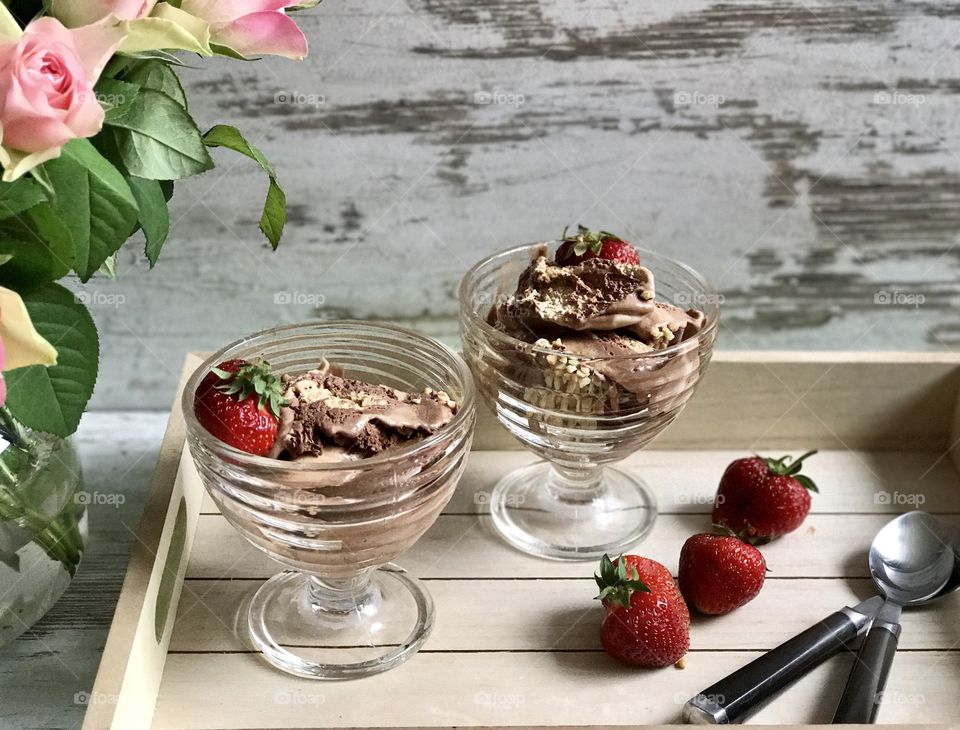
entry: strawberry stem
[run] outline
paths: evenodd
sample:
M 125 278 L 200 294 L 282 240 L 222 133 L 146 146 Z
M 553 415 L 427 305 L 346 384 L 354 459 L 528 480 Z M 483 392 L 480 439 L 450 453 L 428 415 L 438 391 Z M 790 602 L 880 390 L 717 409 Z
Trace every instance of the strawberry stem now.
M 592 231 L 582 224 L 578 224 L 576 235 L 568 235 L 569 226 L 564 228 L 561 239 L 561 243 L 573 243 L 572 252 L 577 256 L 582 256 L 590 249 L 597 257 L 601 254 L 604 243 L 609 240 L 619 241 L 623 240 L 615 234 L 603 230 L 596 232 Z
M 268 407 L 275 417 L 279 418 L 281 407 L 288 404 L 282 395 L 282 388 L 280 382 L 271 372 L 269 363 L 263 359 L 256 363 L 243 365 L 234 372 L 225 371 L 219 368 L 212 368 L 212 372 L 218 376 L 223 382 L 215 386 L 218 390 L 228 395 L 236 395 L 238 401 L 242 402 L 249 397 L 257 396 L 258 408 Z
M 766 464 L 769 470 L 776 475 L 793 477 L 805 488 L 813 492 L 819 492 L 819 489 L 811 478 L 800 473 L 804 460 L 818 453 L 817 450 L 811 450 L 794 459 L 788 455 L 782 457 L 778 459 L 767 458 L 761 457 Z
M 635 567 L 623 559 L 623 555 L 618 557 L 615 564 L 608 555 L 604 554 L 600 562 L 600 570 L 594 577 L 600 591 L 595 599 L 624 608 L 631 608 L 631 597 L 634 592 L 650 592 L 650 588 L 641 580 Z

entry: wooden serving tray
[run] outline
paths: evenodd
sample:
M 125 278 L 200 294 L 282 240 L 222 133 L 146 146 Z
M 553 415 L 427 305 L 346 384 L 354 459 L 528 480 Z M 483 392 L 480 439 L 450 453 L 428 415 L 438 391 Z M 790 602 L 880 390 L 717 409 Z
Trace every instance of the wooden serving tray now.
M 240 604 L 281 567 L 247 543 L 225 522 L 204 492 L 185 446 L 179 405 L 174 405 L 156 476 L 84 723 L 85 730 L 468 726 L 600 726 L 677 723 L 683 702 L 721 677 L 833 611 L 873 594 L 865 554 L 873 535 L 892 515 L 918 507 L 960 523 L 960 411 L 960 356 L 935 354 L 767 353 L 718 353 L 700 389 L 680 418 L 651 448 L 627 460 L 656 490 L 661 512 L 653 533 L 636 550 L 676 570 L 680 546 L 691 533 L 709 529 L 710 502 L 723 468 L 733 458 L 757 450 L 781 453 L 821 449 L 807 469 L 822 488 L 803 527 L 763 549 L 771 573 L 758 599 L 727 617 L 693 619 L 686 669 L 638 670 L 615 663 L 598 648 L 602 610 L 593 598 L 592 564 L 545 561 L 514 551 L 493 534 L 483 514 L 486 495 L 502 474 L 533 459 L 486 412 L 481 416 L 472 457 L 458 492 L 432 529 L 398 563 L 427 582 L 437 606 L 437 626 L 423 649 L 407 663 L 383 674 L 344 683 L 292 678 L 269 667 L 234 634 Z M 905 612 L 903 634 L 879 717 L 881 723 L 923 724 L 960 722 L 960 625 L 960 593 L 930 606 Z M 800 725 L 829 722 L 852 660 L 848 654 L 823 664 L 754 717 L 756 723 Z M 200 356 L 189 356 L 183 377 L 199 365 Z

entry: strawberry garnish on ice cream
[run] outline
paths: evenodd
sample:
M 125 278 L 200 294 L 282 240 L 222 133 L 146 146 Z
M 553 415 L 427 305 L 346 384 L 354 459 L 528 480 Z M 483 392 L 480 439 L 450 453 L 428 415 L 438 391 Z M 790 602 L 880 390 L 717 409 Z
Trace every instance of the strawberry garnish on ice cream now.
M 594 258 L 625 264 L 636 265 L 640 264 L 639 256 L 635 248 L 628 242 L 616 235 L 605 231 L 594 232 L 579 224 L 577 234 L 568 236 L 565 228 L 562 241 L 556 253 L 555 258 L 557 264 L 564 266 L 573 266 Z
M 272 449 L 277 437 L 280 409 L 285 404 L 279 380 L 272 374 L 268 363 L 263 361 L 253 364 L 243 360 L 230 360 L 217 366 L 202 380 L 195 393 L 194 408 L 197 419 L 206 430 L 222 441 L 240 450 L 257 455 L 265 455 Z

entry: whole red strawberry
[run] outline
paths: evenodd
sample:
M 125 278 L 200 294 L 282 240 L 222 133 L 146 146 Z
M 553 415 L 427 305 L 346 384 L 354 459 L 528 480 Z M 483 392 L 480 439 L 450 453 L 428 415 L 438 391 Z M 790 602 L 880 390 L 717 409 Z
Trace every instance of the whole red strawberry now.
M 608 610 L 601 628 L 601 643 L 607 653 L 618 660 L 641 667 L 658 668 L 675 664 L 685 655 L 689 647 L 689 611 L 668 569 L 655 561 L 635 555 L 622 556 L 614 562 L 605 554 L 600 562 L 600 573 L 594 576 L 601 592 L 597 596 Z
M 682 547 L 679 563 L 679 587 L 688 605 L 705 614 L 714 615 L 725 614 L 747 603 L 757 596 L 765 581 L 766 563 L 759 550 L 735 536 L 703 533 L 691 536 Z
M 194 408 L 197 419 L 206 430 L 222 441 L 240 450 L 257 455 L 264 455 L 272 449 L 277 437 L 280 407 L 284 404 L 279 381 L 270 371 L 268 362 L 253 364 L 243 360 L 230 360 L 222 363 L 203 378 L 194 395 Z
M 557 250 L 555 259 L 558 264 L 565 266 L 572 266 L 594 258 L 598 258 L 625 264 L 639 265 L 640 261 L 637 251 L 630 243 L 611 233 L 605 231 L 593 232 L 580 224 L 576 236 L 568 236 L 565 229 L 560 246 Z
M 810 492 L 818 492 L 817 487 L 810 478 L 800 473 L 804 460 L 817 452 L 811 451 L 796 459 L 786 456 L 779 459 L 773 459 L 756 456 L 736 460 L 729 465 L 721 479 L 714 503 L 712 518 L 714 524 L 720 525 L 754 543 L 765 542 L 797 529 L 808 514 L 811 503 Z

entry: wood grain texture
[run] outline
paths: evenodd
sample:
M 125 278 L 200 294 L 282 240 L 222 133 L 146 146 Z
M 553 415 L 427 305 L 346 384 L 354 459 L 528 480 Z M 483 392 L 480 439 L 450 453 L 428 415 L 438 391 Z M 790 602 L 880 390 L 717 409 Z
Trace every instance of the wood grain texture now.
M 920 505 L 956 523 L 960 478 L 948 451 L 956 398 L 955 357 L 910 355 L 897 367 L 891 358 L 844 354 L 832 361 L 822 354 L 772 355 L 766 365 L 792 385 L 820 383 L 833 374 L 820 398 L 823 409 L 800 411 L 780 436 L 837 433 L 864 443 L 881 443 L 890 424 L 883 418 L 845 420 L 850 405 L 869 400 L 888 404 L 907 427 L 920 411 L 929 417 L 926 434 L 938 448 L 901 451 L 832 450 L 820 453 L 815 473 L 825 490 L 801 529 L 763 548 L 772 572 L 762 598 L 736 614 L 744 620 L 731 630 L 731 618 L 694 620 L 687 669 L 635 674 L 615 665 L 596 648 L 597 607 L 590 599 L 589 565 L 538 560 L 507 547 L 489 528 L 482 508 L 489 489 L 506 471 L 530 459 L 522 450 L 475 451 L 457 495 L 431 530 L 401 559 L 404 566 L 433 587 L 444 617 L 427 645 L 410 663 L 362 682 L 321 684 L 287 677 L 266 666 L 243 638 L 242 601 L 279 566 L 240 538 L 208 501 L 195 503 L 201 513 L 153 721 L 154 728 L 286 728 L 379 726 L 480 726 L 675 722 L 686 698 L 833 608 L 870 594 L 864 548 L 894 511 Z M 956 721 L 955 686 L 959 636 L 950 617 L 958 602 L 951 599 L 910 613 L 910 627 L 886 691 L 881 723 Z M 706 505 L 723 463 L 742 448 L 743 430 L 719 428 L 722 449 L 651 450 L 633 457 L 626 465 L 646 475 L 666 508 L 641 550 L 676 573 L 678 549 L 687 536 L 706 527 Z M 850 662 L 848 655 L 822 665 L 758 715 L 757 722 L 824 722 L 830 717 Z M 716 406 L 746 417 L 775 410 L 762 399 L 743 405 L 740 391 L 720 387 Z M 714 366 L 720 382 L 764 361 L 750 355 L 722 358 Z M 187 491 L 200 480 L 187 459 L 177 477 Z M 711 427 L 708 410 L 687 419 Z M 185 371 L 196 368 L 197 358 L 190 357 Z M 929 397 L 937 385 L 941 402 Z M 396 697 L 415 698 L 399 706 Z
M 153 704 L 162 673 L 173 624 L 165 614 L 175 612 L 181 590 L 202 500 L 203 488 L 198 482 L 182 479 L 183 465 L 191 460 L 183 450 L 185 429 L 178 403 L 173 402 L 156 469 L 142 517 L 134 533 L 136 537 L 109 633 L 83 724 L 84 730 L 100 730 L 104 728 L 131 728 L 145 726 L 143 704 Z M 183 536 L 179 553 L 174 553 L 172 536 L 181 513 L 183 517 Z M 187 357 L 177 390 L 182 392 L 189 374 L 196 368 L 196 358 Z M 168 609 L 164 613 L 159 595 L 168 584 Z
M 344 683 L 322 684 L 283 676 L 251 654 L 175 654 L 168 657 L 169 668 L 154 720 L 154 730 L 224 730 L 227 720 L 246 730 L 367 726 L 445 727 L 543 725 L 551 721 L 569 726 L 597 724 L 624 725 L 679 723 L 682 703 L 716 680 L 758 656 L 758 652 L 692 652 L 683 671 L 671 668 L 652 672 L 624 671 L 622 666 L 594 652 L 482 652 L 468 655 L 421 652 L 412 663 L 364 680 L 362 699 Z M 960 652 L 937 653 L 904 651 L 898 654 L 887 685 L 890 701 L 882 706 L 877 722 L 943 723 L 956 718 L 955 687 L 960 675 Z M 839 655 L 802 678 L 783 696 L 756 714 L 756 723 L 829 723 L 853 658 Z M 398 698 L 420 697 L 425 677 L 430 677 L 428 701 L 398 703 Z M 540 677 L 547 672 L 553 680 L 548 686 Z M 362 705 L 362 720 L 356 711 Z
M 480 581 L 464 579 L 426 581 L 437 608 L 437 622 L 428 647 L 433 652 L 520 651 L 542 651 L 545 646 L 564 651 L 600 652 L 598 637 L 603 611 L 592 599 L 598 591 L 586 565 L 583 577 L 566 579 L 492 579 Z M 736 620 L 694 616 L 692 627 L 693 651 L 769 650 L 845 605 L 853 605 L 875 594 L 870 578 L 838 580 L 780 578 L 774 566 L 759 598 L 736 612 Z M 170 654 L 243 651 L 235 632 L 239 613 L 262 583 L 258 580 L 190 580 L 182 598 Z M 909 614 L 909 628 L 903 632 L 899 646 L 901 650 L 933 650 L 960 643 L 960 628 L 953 619 L 960 607 L 960 595 L 956 595 Z M 337 645 L 336 639 L 315 638 L 316 645 Z M 798 605 L 798 594 L 806 598 Z
M 94 402 L 99 408 L 166 407 L 185 351 L 216 346 L 261 327 L 316 317 L 356 316 L 404 320 L 449 340 L 455 338 L 456 284 L 470 263 L 496 248 L 555 235 L 577 220 L 615 230 L 690 263 L 711 278 L 727 297 L 720 343 L 725 349 L 947 349 L 960 342 L 957 230 L 960 219 L 960 65 L 954 43 L 960 34 L 960 14 L 949 4 L 920 1 L 817 0 L 810 3 L 696 0 L 644 3 L 613 0 L 370 0 L 361 5 L 331 0 L 300 18 L 313 48 L 304 64 L 216 62 L 182 72 L 200 126 L 234 121 L 271 157 L 287 185 L 292 208 L 287 241 L 272 255 L 255 228 L 265 182 L 249 163 L 220 153 L 218 171 L 178 187 L 173 214 L 176 226 L 156 272 L 149 276 L 134 245 L 120 256 L 120 283 L 94 282 L 83 287 L 104 337 L 105 370 Z

